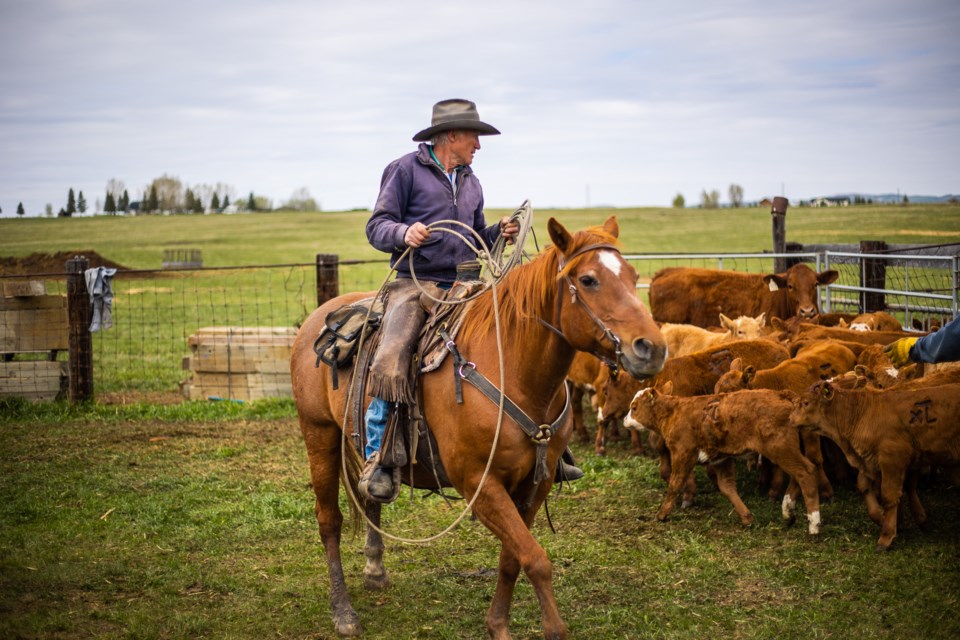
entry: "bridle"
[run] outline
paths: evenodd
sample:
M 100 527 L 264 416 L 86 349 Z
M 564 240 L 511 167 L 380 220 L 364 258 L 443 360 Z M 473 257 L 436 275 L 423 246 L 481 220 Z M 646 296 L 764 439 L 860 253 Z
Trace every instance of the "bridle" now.
M 611 375 L 615 380 L 619 372 L 623 356 L 622 342 L 618 335 L 605 324 L 578 293 L 578 289 L 569 275 L 563 274 L 559 287 L 554 322 L 559 325 L 561 309 L 563 300 L 563 285 L 565 284 L 571 300 L 571 304 L 580 304 L 587 315 L 601 331 L 606 339 L 610 340 L 614 346 L 614 356 L 613 360 L 596 351 L 590 352 L 610 369 Z M 614 245 L 607 243 L 598 243 L 583 247 L 566 258 L 560 254 L 559 258 L 558 273 L 562 273 L 567 263 L 577 257 L 589 252 L 601 250 L 611 250 L 620 255 L 620 250 Z M 567 338 L 559 328 L 545 321 L 541 318 L 539 322 L 569 344 Z

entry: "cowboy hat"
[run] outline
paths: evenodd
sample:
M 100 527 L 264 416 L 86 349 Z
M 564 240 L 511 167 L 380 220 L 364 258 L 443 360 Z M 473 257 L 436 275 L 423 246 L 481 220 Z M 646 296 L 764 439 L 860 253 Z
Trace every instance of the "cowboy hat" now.
M 462 99 L 449 99 L 438 102 L 433 106 L 431 126 L 419 132 L 413 137 L 413 141 L 420 142 L 430 140 L 435 134 L 445 131 L 457 129 L 464 129 L 477 131 L 479 135 L 498 135 L 501 131 L 486 123 L 480 121 L 476 106 L 474 102 Z

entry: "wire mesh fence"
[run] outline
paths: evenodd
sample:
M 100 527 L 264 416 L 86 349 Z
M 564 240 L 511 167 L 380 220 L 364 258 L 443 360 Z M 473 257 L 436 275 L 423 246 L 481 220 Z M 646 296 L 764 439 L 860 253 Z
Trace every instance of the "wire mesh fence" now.
M 316 307 L 327 286 L 319 263 L 118 272 L 112 282 L 112 326 L 90 333 L 87 326 L 69 328 L 74 316 L 68 313 L 68 273 L 0 276 L 5 295 L 0 302 L 0 333 L 0 395 L 17 395 L 35 399 L 65 398 L 72 369 L 67 366 L 77 336 L 88 338 L 95 394 L 167 394 L 174 397 L 250 400 L 277 395 L 289 395 L 289 350 L 297 328 Z M 931 318 L 952 318 L 958 311 L 958 256 L 866 254 L 822 251 L 805 253 L 707 254 L 659 255 L 624 253 L 639 272 L 638 294 L 646 301 L 650 281 L 658 270 L 671 266 L 687 266 L 755 273 L 774 273 L 776 258 L 808 262 L 815 270 L 836 269 L 841 275 L 830 287 L 821 287 L 821 306 L 826 310 L 858 312 L 883 308 L 896 314 L 909 328 L 915 319 L 923 329 Z M 387 261 L 336 261 L 337 292 L 376 291 L 390 272 Z

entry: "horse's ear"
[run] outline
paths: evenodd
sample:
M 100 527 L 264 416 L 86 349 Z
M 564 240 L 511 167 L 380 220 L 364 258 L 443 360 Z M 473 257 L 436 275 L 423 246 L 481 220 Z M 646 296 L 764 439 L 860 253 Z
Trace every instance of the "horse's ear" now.
M 567 253 L 571 244 L 572 236 L 560 222 L 552 217 L 548 220 L 548 233 L 553 243 L 561 253 Z
M 612 237 L 617 238 L 619 237 L 619 225 L 615 215 L 611 215 L 605 222 L 603 226 L 604 231 L 611 235 Z

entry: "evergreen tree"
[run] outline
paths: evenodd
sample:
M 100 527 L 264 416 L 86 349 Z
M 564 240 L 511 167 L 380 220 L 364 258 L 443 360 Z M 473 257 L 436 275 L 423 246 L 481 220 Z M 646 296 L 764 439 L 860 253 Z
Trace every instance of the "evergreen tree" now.
M 70 188 L 68 194 L 68 199 L 66 208 L 64 211 L 65 216 L 68 217 L 72 216 L 76 211 L 76 201 L 74 192 L 72 188 Z
M 117 210 L 116 202 L 115 202 L 113 194 L 107 191 L 104 207 L 104 212 L 115 215 Z
M 128 192 L 125 188 L 117 205 L 117 209 L 120 211 L 125 212 L 129 209 L 129 197 Z
M 224 199 L 222 204 L 222 208 L 225 209 L 230 205 L 230 201 L 229 196 L 228 194 L 224 196 Z
M 248 198 L 247 205 L 247 210 L 252 211 L 256 211 L 257 207 L 256 206 L 256 202 L 254 197 L 254 193 L 251 191 Z
M 220 208 L 220 203 L 218 195 L 214 192 L 211 198 L 210 206 L 211 210 L 215 212 L 219 212 Z
M 146 206 L 147 204 L 146 211 L 150 212 L 154 212 L 159 209 L 159 205 L 157 191 L 155 185 L 152 185 L 147 199 Z
M 195 211 L 196 205 L 196 199 L 192 189 L 187 188 L 185 192 L 184 197 L 184 210 L 187 212 L 191 212 Z
M 25 211 L 22 203 L 21 201 L 18 205 L 17 210 L 17 215 L 21 217 L 25 215 Z
M 87 203 L 82 191 L 79 190 L 77 200 L 77 209 L 80 214 L 84 214 L 87 209 Z

